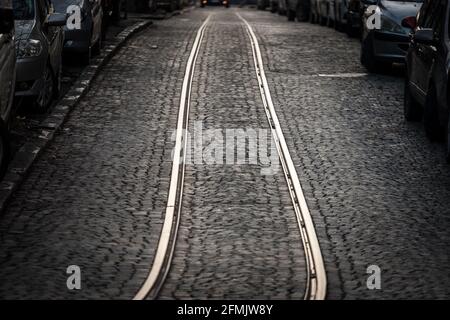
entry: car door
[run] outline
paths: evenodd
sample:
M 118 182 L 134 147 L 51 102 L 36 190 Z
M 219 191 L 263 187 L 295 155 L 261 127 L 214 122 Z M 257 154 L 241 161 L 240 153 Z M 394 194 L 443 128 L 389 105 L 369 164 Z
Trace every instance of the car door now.
M 0 111 L 3 122 L 5 121 L 11 105 L 13 95 L 15 80 L 15 60 L 14 33 L 14 20 L 11 0 L 0 0 Z
M 412 43 L 412 56 L 413 70 L 411 70 L 411 82 L 419 92 L 423 103 L 427 93 L 430 82 L 431 73 L 434 62 L 437 56 L 437 49 L 435 45 L 417 43 L 413 38 Z M 443 28 L 445 17 L 447 4 L 447 0 L 433 0 L 427 2 L 425 10 L 420 13 L 418 21 L 418 30 L 423 29 L 432 29 L 436 40 L 442 39 L 443 33 Z
M 59 72 L 60 67 L 62 59 L 63 32 L 61 27 L 49 26 L 46 23 L 49 17 L 53 12 L 53 6 L 49 0 L 37 0 L 38 4 L 38 12 L 40 16 L 42 31 L 47 40 L 49 54 L 49 58 L 53 72 Z

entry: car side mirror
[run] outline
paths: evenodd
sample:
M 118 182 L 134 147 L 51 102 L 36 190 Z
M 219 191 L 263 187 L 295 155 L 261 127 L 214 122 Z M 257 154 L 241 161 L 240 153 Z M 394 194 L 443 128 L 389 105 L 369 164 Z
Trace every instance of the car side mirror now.
M 427 45 L 433 45 L 437 42 L 435 40 L 434 31 L 431 29 L 419 29 L 421 30 L 417 30 L 413 36 L 413 40 L 418 43 L 420 44 Z
M 60 26 L 65 26 L 67 22 L 67 16 L 66 14 L 58 13 L 53 13 L 48 17 L 47 24 L 49 26 L 59 27 Z
M 11 33 L 14 29 L 14 17 L 13 10 L 11 9 L 5 9 L 1 8 L 0 11 L 0 34 L 6 34 Z
M 408 28 L 412 30 L 416 29 L 417 25 L 417 20 L 415 16 L 410 16 L 412 17 L 407 17 L 404 19 L 402 21 L 401 25 L 406 28 Z

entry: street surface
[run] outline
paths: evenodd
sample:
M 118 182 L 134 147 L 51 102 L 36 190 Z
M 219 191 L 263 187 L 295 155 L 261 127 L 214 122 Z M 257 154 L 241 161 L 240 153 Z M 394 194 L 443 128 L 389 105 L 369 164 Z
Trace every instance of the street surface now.
M 248 34 L 238 12 L 249 22 L 258 37 L 273 102 L 314 221 L 326 267 L 329 299 L 450 298 L 450 168 L 445 162 L 443 145 L 427 141 L 421 124 L 406 123 L 403 118 L 403 80 L 401 67 L 386 75 L 367 74 L 359 62 L 359 42 L 331 29 L 307 23 L 291 23 L 284 17 L 255 9 L 219 8 L 194 9 L 185 14 L 161 21 L 133 37 L 106 66 L 55 139 L 34 165 L 31 172 L 0 217 L 0 298 L 66 299 L 132 299 L 145 280 L 151 267 L 163 223 L 171 171 L 171 160 L 180 96 L 187 60 L 198 29 L 210 13 L 211 19 L 207 26 L 194 73 L 189 120 L 190 134 L 200 123 L 203 131 L 225 136 L 227 128 L 267 132 L 270 147 L 270 128 L 261 101 Z M 181 222 L 171 268 L 159 295 L 163 299 L 303 299 L 306 283 L 305 257 L 299 230 L 283 173 L 279 169 L 269 173 L 261 170 L 277 163 L 269 156 L 270 163 L 213 163 L 192 161 L 186 165 Z M 75 264 L 82 269 L 81 290 L 68 290 L 66 268 Z M 367 266 L 376 265 L 381 268 L 381 290 L 367 289 Z

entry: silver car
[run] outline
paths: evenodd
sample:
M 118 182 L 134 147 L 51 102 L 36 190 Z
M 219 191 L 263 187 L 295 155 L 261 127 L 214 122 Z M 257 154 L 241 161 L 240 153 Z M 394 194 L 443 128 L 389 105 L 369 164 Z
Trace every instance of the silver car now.
M 380 26 L 371 27 L 370 21 L 373 22 L 374 12 L 366 12 L 363 16 L 363 30 L 361 46 L 361 62 L 368 70 L 372 72 L 389 67 L 395 62 L 404 63 L 410 40 L 409 36 L 411 29 L 406 25 L 404 20 L 416 16 L 421 7 L 423 0 L 401 0 L 403 1 L 383 0 L 374 1 L 368 0 L 364 0 L 365 4 L 371 4 L 376 5 L 376 13 L 380 19 Z
M 37 111 L 43 112 L 48 108 L 54 97 L 58 95 L 60 87 L 62 60 L 62 53 L 64 36 L 62 28 L 66 23 L 66 14 L 53 14 L 53 8 L 49 0 L 13 0 L 13 4 L 15 23 L 15 38 L 17 62 L 16 96 L 31 98 L 34 105 Z
M 99 53 L 101 46 L 103 27 L 102 29 L 103 15 L 103 10 L 101 0 L 53 0 L 55 11 L 62 14 L 72 14 L 73 12 L 69 10 L 71 6 L 77 6 L 80 8 L 81 16 L 80 28 L 75 28 L 66 26 L 64 30 L 65 35 L 64 52 L 69 53 L 73 53 L 77 55 L 83 64 L 89 64 L 92 54 Z
M 7 164 L 9 144 L 8 134 L 9 132 L 9 122 L 11 114 L 15 82 L 15 69 L 16 63 L 14 43 L 14 19 L 11 0 L 0 0 L 0 177 L 2 177 L 5 171 Z

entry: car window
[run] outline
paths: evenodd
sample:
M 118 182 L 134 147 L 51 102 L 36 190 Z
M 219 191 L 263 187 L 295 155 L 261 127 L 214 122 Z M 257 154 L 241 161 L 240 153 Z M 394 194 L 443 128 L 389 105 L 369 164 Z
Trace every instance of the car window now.
M 29 20 L 34 19 L 35 15 L 35 5 L 34 0 L 13 0 L 13 8 L 14 16 L 15 20 Z

